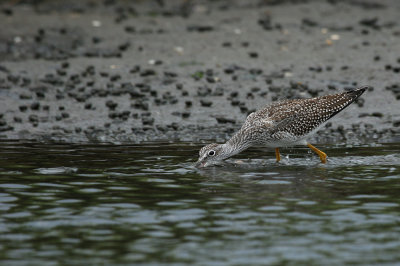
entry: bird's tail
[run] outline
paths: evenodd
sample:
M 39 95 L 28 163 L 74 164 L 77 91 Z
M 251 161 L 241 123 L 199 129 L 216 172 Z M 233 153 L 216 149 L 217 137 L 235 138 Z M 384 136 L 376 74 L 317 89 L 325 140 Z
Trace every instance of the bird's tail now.
M 370 86 L 362 86 L 355 89 L 346 92 L 333 95 L 330 95 L 326 96 L 326 106 L 329 110 L 329 116 L 327 120 L 329 119 L 344 109 L 348 106 L 364 93 L 366 90 L 370 88 Z
M 372 86 L 365 85 L 349 91 L 347 92 L 348 96 L 350 96 L 352 99 L 353 102 L 355 100 L 359 97 L 368 89 Z

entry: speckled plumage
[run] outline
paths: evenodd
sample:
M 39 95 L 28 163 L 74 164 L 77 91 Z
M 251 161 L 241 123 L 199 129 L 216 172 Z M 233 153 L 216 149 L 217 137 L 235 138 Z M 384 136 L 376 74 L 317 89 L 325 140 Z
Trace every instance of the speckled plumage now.
M 225 159 L 238 153 L 251 146 L 284 147 L 299 144 L 307 144 L 306 139 L 328 120 L 345 108 L 360 96 L 369 86 L 364 86 L 354 90 L 337 94 L 307 99 L 298 99 L 281 101 L 270 105 L 250 114 L 246 119 L 240 130 L 229 140 L 224 144 L 209 144 L 201 149 L 198 164 L 204 161 L 206 166 L 207 161 L 217 161 Z M 211 156 L 207 156 L 210 150 L 214 151 L 215 155 Z M 314 148 L 319 152 L 321 152 L 311 145 Z

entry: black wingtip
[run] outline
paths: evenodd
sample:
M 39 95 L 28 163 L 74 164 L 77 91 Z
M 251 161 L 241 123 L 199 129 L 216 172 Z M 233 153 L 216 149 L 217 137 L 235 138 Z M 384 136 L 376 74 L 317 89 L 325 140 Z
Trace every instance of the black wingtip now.
M 358 92 L 362 93 L 367 90 L 371 88 L 372 88 L 372 87 L 368 85 L 363 85 L 365 86 L 362 86 L 348 92 Z
M 365 86 L 361 86 L 353 90 L 348 91 L 347 93 L 350 94 L 356 98 L 357 98 L 362 95 L 365 91 L 371 88 L 372 88 L 372 87 L 368 85 L 363 85 Z

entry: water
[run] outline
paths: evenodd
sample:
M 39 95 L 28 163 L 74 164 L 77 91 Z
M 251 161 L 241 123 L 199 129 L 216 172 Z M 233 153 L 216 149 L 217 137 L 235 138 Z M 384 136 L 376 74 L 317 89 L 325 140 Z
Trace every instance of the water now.
M 188 143 L 152 143 L 140 145 L 67 145 L 3 142 L 0 146 L 0 265 L 11 265 L 98 264 L 103 265 L 134 264 L 215 265 L 300 264 L 394 264 L 400 261 L 400 144 L 361 145 L 356 147 L 336 146 L 317 146 L 328 154 L 328 165 L 319 164 L 319 158 L 304 148 L 280 150 L 283 158 L 280 164 L 275 163 L 273 150 L 250 150 L 236 157 L 241 161 L 230 160 L 224 166 L 201 170 L 194 169 L 192 165 L 201 146 Z

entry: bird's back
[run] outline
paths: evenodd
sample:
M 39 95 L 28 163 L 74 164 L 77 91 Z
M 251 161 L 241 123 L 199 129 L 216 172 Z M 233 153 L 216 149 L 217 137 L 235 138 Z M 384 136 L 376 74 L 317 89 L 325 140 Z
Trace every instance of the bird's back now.
M 249 115 L 244 123 L 243 128 L 260 127 L 267 127 L 271 129 L 270 132 L 272 134 L 282 132 L 289 134 L 294 137 L 300 137 L 305 136 L 317 128 L 329 119 L 345 108 L 359 97 L 369 86 L 364 86 L 351 91 L 336 94 L 307 99 L 299 99 L 282 101 L 265 107 Z

